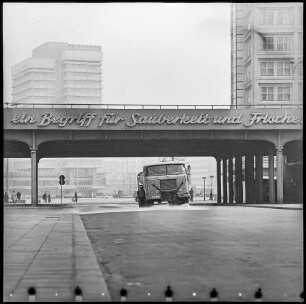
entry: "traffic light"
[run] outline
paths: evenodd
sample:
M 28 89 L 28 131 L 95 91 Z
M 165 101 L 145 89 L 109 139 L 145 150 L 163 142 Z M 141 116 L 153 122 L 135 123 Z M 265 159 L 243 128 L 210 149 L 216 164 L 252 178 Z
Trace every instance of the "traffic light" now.
M 65 183 L 65 176 L 64 175 L 60 175 L 59 178 L 59 183 L 60 185 L 64 185 Z

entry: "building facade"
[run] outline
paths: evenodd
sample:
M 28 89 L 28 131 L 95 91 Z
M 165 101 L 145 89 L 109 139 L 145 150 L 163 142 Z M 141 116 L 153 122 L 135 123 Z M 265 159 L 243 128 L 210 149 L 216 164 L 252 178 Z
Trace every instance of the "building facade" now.
M 101 46 L 71 44 L 64 42 L 47 42 L 32 50 L 32 57 L 25 60 L 13 66 L 11 71 L 12 75 L 12 87 L 13 103 L 34 103 L 93 104 L 102 103 L 102 53 Z
M 231 7 L 231 86 L 231 105 L 286 104 L 303 103 L 303 2 L 284 2 L 280 3 L 272 2 L 270 3 L 234 3 Z
M 142 170 L 143 166 L 151 163 L 155 163 L 161 159 L 144 157 L 142 158 L 79 158 L 41 159 L 39 163 L 38 178 L 38 193 L 41 198 L 43 193 L 50 193 L 52 198 L 60 196 L 59 175 L 65 175 L 65 184 L 63 187 L 63 193 L 64 197 L 72 197 L 76 190 L 80 197 L 97 197 L 102 196 L 125 197 L 133 197 L 137 188 L 137 174 Z M 15 192 L 20 191 L 24 197 L 30 198 L 31 192 L 31 163 L 29 159 L 4 159 L 3 184 L 3 189 L 10 193 L 14 190 Z M 206 175 L 206 183 L 205 187 L 207 196 L 212 191 L 215 195 L 216 191 L 215 179 L 209 176 L 215 177 L 215 162 L 214 158 L 184 158 L 185 161 L 191 165 L 191 182 L 196 195 L 203 195 L 203 181 L 202 177 Z
M 271 105 L 290 106 L 303 103 L 303 2 L 271 2 L 269 3 L 232 3 L 231 8 L 231 103 L 232 107 Z M 302 202 L 302 182 L 303 178 L 302 169 L 303 160 L 302 141 L 296 141 L 284 149 L 284 199 L 288 202 Z M 268 177 L 268 157 L 263 155 L 263 172 L 264 192 L 268 193 L 267 181 Z M 276 159 L 274 157 L 274 172 L 276 163 Z

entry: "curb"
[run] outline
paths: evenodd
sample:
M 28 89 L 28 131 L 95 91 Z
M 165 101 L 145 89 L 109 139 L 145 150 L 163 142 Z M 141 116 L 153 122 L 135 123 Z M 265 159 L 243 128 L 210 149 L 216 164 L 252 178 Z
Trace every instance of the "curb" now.
M 246 207 L 265 208 L 279 209 L 292 210 L 303 210 L 303 207 L 298 207 L 282 206 L 281 204 L 277 206 L 278 205 L 270 205 L 272 206 L 257 204 L 246 204 L 244 203 L 240 204 L 232 203 L 234 204 L 226 203 L 208 203 L 204 204 L 196 203 L 194 204 L 190 204 L 191 206 L 195 205 L 200 206 L 221 206 L 230 207 L 228 206 L 235 207 Z
M 30 204 L 8 204 L 10 205 L 5 204 L 4 207 L 7 208 L 34 208 L 36 209 L 48 207 L 46 208 L 72 208 L 74 207 L 68 204 L 44 204 L 33 206 Z
M 303 210 L 303 208 L 301 207 L 284 207 L 278 206 L 280 207 L 276 206 L 258 206 L 252 205 L 254 206 L 250 205 L 252 206 L 244 206 L 247 207 L 262 208 L 278 209 L 293 210 Z

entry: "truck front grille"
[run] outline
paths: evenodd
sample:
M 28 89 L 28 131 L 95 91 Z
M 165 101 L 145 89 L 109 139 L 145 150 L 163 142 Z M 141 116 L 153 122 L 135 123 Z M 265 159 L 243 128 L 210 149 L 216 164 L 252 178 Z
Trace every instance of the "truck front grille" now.
M 176 180 L 174 179 L 171 179 L 167 180 L 161 180 L 160 183 L 161 190 L 175 190 L 176 188 Z

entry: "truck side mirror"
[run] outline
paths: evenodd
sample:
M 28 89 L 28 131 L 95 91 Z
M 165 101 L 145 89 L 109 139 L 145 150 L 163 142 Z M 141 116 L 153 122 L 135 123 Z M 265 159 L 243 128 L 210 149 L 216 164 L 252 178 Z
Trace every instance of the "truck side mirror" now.
M 189 176 L 191 173 L 191 166 L 189 165 L 187 165 L 186 172 Z

